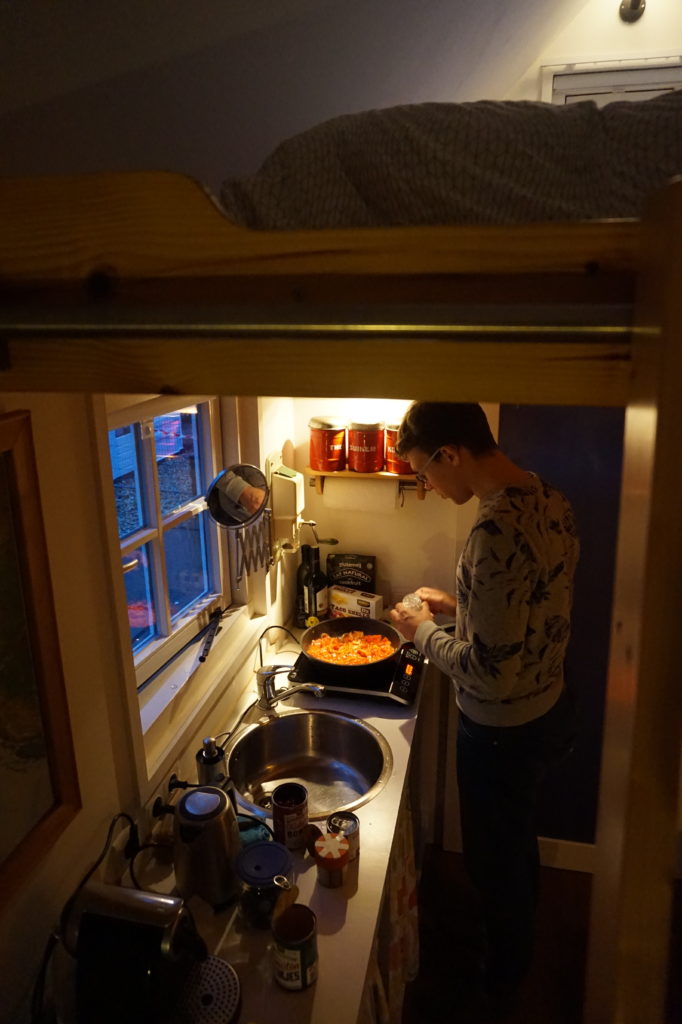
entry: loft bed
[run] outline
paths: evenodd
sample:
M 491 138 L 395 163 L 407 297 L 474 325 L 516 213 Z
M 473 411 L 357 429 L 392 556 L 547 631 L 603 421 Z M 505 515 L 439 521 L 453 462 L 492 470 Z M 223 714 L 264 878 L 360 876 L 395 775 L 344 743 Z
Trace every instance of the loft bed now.
M 638 217 L 535 221 L 531 223 L 332 227 L 270 230 L 236 225 L 200 184 L 167 172 L 0 180 L 0 392 L 91 392 L 428 398 L 529 404 L 622 407 L 626 410 L 623 475 L 584 1024 L 663 1024 L 677 847 L 681 701 L 676 650 L 682 573 L 682 543 L 677 514 L 680 503 L 678 396 L 682 368 L 682 178 L 652 189 Z

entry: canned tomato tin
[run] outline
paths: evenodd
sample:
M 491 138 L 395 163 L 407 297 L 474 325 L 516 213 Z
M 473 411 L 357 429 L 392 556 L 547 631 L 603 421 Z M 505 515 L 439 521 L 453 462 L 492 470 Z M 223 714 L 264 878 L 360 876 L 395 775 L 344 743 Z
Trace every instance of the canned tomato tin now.
M 368 473 L 377 472 L 383 469 L 384 463 L 384 423 L 350 423 L 348 429 L 348 469 L 358 472 Z
M 412 474 L 413 471 L 409 463 L 398 456 L 395 450 L 395 446 L 398 437 L 399 425 L 386 425 L 385 432 L 385 441 L 386 451 L 385 462 L 387 471 L 396 474 Z
M 273 966 L 275 978 L 279 985 L 288 990 L 301 990 L 310 986 L 317 979 L 317 964 L 316 917 L 313 911 L 303 904 L 294 903 L 273 919 L 272 932 L 274 940 L 273 951 Z
M 310 468 L 317 471 L 330 472 L 344 470 L 346 463 L 346 424 L 342 420 L 326 417 L 314 417 L 309 420 L 310 437 L 309 448 L 309 458 Z
M 330 815 L 327 819 L 327 832 L 347 837 L 349 845 L 349 861 L 353 861 L 359 855 L 360 841 L 360 824 L 359 819 L 356 815 L 349 811 L 339 811 Z
M 308 808 L 307 789 L 302 785 L 292 782 L 282 784 L 276 787 L 272 794 L 273 829 L 276 842 L 284 844 L 288 849 L 297 849 L 303 846 L 305 842 L 305 830 L 308 823 Z

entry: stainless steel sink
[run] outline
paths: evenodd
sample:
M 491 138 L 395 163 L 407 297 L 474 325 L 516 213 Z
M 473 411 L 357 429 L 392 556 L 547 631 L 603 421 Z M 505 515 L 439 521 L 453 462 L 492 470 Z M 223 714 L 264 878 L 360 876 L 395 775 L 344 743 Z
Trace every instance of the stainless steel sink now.
M 267 720 L 245 727 L 229 742 L 226 752 L 228 771 L 238 793 L 253 810 L 269 812 L 272 792 L 279 784 L 291 781 L 303 784 L 308 792 L 308 814 L 310 819 L 321 819 L 339 809 L 351 810 L 371 800 L 383 787 L 391 775 L 393 762 L 390 746 L 380 732 L 370 725 L 349 715 L 326 711 L 286 710 Z

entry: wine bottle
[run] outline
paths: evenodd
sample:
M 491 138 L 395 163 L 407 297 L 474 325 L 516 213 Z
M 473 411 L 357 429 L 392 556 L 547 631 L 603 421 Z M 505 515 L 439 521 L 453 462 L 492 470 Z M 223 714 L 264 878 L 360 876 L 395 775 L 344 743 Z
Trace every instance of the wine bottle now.
M 301 564 L 298 569 L 297 580 L 296 625 L 301 628 L 309 627 L 328 617 L 328 581 L 320 565 L 320 551 L 318 546 L 302 544 L 301 549 Z

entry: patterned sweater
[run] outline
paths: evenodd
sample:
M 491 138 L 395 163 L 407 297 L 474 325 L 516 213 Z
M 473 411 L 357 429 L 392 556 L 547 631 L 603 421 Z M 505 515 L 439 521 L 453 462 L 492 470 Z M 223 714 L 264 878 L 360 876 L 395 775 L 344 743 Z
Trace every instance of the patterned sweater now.
M 563 664 L 569 636 L 573 578 L 579 547 L 573 511 L 566 497 L 531 473 L 528 486 L 504 488 L 481 501 L 479 513 L 461 555 L 457 571 L 457 617 L 454 637 L 431 621 L 419 625 L 414 644 L 453 679 L 459 708 L 471 719 L 483 725 L 506 726 L 523 724 L 547 712 L 555 702 L 563 689 Z

